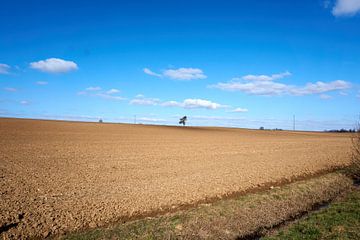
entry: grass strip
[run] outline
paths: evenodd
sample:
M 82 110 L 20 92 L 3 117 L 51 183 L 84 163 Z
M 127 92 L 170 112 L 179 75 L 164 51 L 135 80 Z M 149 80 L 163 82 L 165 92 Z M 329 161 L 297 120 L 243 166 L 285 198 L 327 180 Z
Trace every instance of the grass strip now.
M 245 239 L 255 233 L 255 235 L 263 229 L 267 229 L 280 224 L 289 219 L 294 218 L 308 211 L 312 210 L 315 205 L 330 201 L 340 194 L 349 190 L 352 184 L 351 180 L 339 173 L 331 173 L 318 177 L 293 183 L 279 187 L 275 187 L 259 193 L 249 194 L 231 199 L 221 200 L 217 202 L 209 204 L 203 204 L 195 208 L 167 214 L 161 216 L 122 223 L 114 224 L 105 228 L 90 229 L 83 231 L 68 234 L 57 238 L 64 239 L 176 239 Z
M 286 228 L 286 230 L 279 231 L 277 235 L 263 238 L 264 240 L 301 239 L 315 240 L 320 239 L 340 239 L 344 240 L 349 239 L 360 239 L 360 191 L 358 190 L 351 193 L 344 199 L 338 202 L 333 203 L 327 208 L 312 214 L 292 225 Z

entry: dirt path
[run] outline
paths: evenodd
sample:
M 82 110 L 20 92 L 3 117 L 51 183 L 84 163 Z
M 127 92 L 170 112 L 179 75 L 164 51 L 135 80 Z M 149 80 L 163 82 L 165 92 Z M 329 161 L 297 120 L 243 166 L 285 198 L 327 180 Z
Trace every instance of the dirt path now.
M 348 136 L 343 134 L 266 131 L 214 128 L 192 128 L 113 124 L 83 123 L 10 119 L 0 119 L 0 188 L 1 194 L 0 213 L 0 227 L 16 222 L 20 223 L 5 231 L 0 235 L 7 237 L 31 236 L 38 234 L 45 236 L 86 227 L 94 227 L 126 217 L 197 202 L 202 199 L 211 198 L 260 186 L 266 183 L 314 173 L 323 170 L 347 164 L 350 142 Z

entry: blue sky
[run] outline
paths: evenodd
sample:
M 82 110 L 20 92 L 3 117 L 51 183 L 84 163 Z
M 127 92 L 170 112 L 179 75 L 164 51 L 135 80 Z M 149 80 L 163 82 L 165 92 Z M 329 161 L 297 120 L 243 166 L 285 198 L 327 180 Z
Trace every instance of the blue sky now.
M 254 128 L 258 127 L 292 129 L 292 119 L 295 114 L 297 129 L 308 130 L 319 130 L 339 128 L 353 128 L 360 112 L 360 0 L 309 1 L 206 1 L 200 0 L 160 1 L 19 1 L 3 1 L 0 10 L 0 117 L 16 117 L 96 121 L 101 118 L 109 122 L 133 122 L 135 114 L 138 123 L 176 125 L 180 116 L 187 115 L 189 125 L 224 126 Z

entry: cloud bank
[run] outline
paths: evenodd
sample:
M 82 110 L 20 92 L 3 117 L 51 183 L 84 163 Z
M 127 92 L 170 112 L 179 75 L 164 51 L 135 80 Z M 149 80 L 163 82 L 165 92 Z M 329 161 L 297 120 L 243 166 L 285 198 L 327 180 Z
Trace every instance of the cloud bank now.
M 308 83 L 304 86 L 294 86 L 273 81 L 279 79 L 292 75 L 288 72 L 284 72 L 286 73 L 274 74 L 270 76 L 266 75 L 247 75 L 240 78 L 235 78 L 229 82 L 221 82 L 214 85 L 208 86 L 211 88 L 215 88 L 227 91 L 238 91 L 253 95 L 273 96 L 280 95 L 288 95 L 299 96 L 324 93 L 337 90 L 343 90 L 347 89 L 351 87 L 350 83 L 342 80 L 338 80 L 330 82 L 323 82 L 319 81 L 315 83 Z
M 181 102 L 170 100 L 172 101 L 161 101 L 157 98 L 148 98 L 140 94 L 130 101 L 129 103 L 133 105 L 155 106 L 170 107 L 178 107 L 186 109 L 205 109 L 214 110 L 222 108 L 229 108 L 229 106 L 203 99 L 193 99 L 189 98 L 184 100 Z

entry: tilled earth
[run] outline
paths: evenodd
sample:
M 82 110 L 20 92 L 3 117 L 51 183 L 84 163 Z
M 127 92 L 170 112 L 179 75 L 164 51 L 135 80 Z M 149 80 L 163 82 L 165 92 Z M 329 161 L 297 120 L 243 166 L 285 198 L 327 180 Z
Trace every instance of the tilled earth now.
M 348 135 L 344 134 L 252 130 L 221 128 L 176 127 L 48 121 L 10 119 L 0 119 L 0 235 L 5 239 L 10 238 L 45 237 L 84 228 L 100 226 L 116 221 L 145 216 L 214 198 L 259 187 L 270 182 L 278 182 L 342 166 L 348 164 L 351 143 Z

